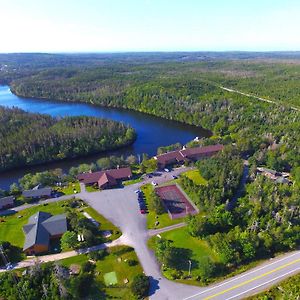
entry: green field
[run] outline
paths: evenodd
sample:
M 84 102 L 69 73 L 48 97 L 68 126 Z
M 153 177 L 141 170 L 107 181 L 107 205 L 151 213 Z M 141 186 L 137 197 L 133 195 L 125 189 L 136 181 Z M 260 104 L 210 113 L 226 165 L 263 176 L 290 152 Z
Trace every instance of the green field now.
M 99 188 L 97 187 L 95 187 L 91 185 L 86 185 L 86 191 L 89 192 L 98 192 L 99 190 Z
M 135 276 L 143 272 L 142 268 L 138 261 L 138 259 L 133 249 L 125 246 L 121 246 L 119 247 L 115 247 L 108 249 L 109 255 L 102 260 L 98 260 L 96 264 L 96 279 L 97 283 L 92 294 L 96 296 L 90 299 L 103 299 L 104 297 L 107 299 L 119 299 L 130 300 L 134 299 L 129 287 L 134 277 Z M 78 256 L 62 260 L 61 259 L 61 263 L 66 266 L 70 266 L 72 264 L 76 264 L 81 265 L 88 260 L 87 255 L 80 255 Z M 106 286 L 105 281 L 105 277 L 112 272 L 115 272 L 118 283 L 112 286 Z M 128 266 L 128 260 L 133 260 L 137 262 L 137 264 L 133 266 Z M 128 283 L 124 283 L 127 278 Z M 130 251 L 123 251 L 127 249 Z
M 139 178 L 131 179 L 132 180 L 127 180 L 122 182 L 123 185 L 126 186 L 141 182 L 143 180 L 140 176 Z
M 160 234 L 162 238 L 172 241 L 172 246 L 183 249 L 190 253 L 186 263 L 186 268 L 181 268 L 184 270 L 184 274 L 187 275 L 188 264 L 188 260 L 192 260 L 191 273 L 191 278 L 184 280 L 182 279 L 177 281 L 188 284 L 199 285 L 199 281 L 194 280 L 197 276 L 197 266 L 200 265 L 203 260 L 207 257 L 211 258 L 213 261 L 217 262 L 219 257 L 214 253 L 206 242 L 200 239 L 192 237 L 188 232 L 186 227 L 181 228 L 170 231 Z M 148 245 L 151 249 L 155 249 L 155 239 L 158 237 L 153 237 L 148 241 Z M 163 271 L 165 277 L 169 278 L 169 274 L 167 270 L 166 272 Z
M 54 215 L 64 213 L 65 211 L 65 206 L 70 200 L 66 201 L 61 201 L 47 204 L 43 204 L 26 209 L 23 210 L 13 215 L 8 216 L 0 217 L 0 241 L 9 241 L 13 245 L 22 248 L 25 240 L 25 236 L 22 228 L 28 221 L 29 217 L 39 211 L 42 211 L 50 213 Z M 99 222 L 102 230 L 109 230 L 112 232 L 112 236 L 107 239 L 112 240 L 118 238 L 121 234 L 118 228 L 114 226 L 111 222 L 107 220 L 90 207 L 84 208 L 95 220 Z
M 153 211 L 149 210 L 149 212 L 147 215 L 147 228 L 150 229 L 156 229 L 161 228 L 180 223 L 184 221 L 184 218 L 174 219 L 176 220 L 171 220 L 167 212 L 160 215 L 158 215 Z M 153 186 L 151 184 L 147 184 L 141 187 L 141 189 L 145 196 L 145 200 L 147 204 L 148 208 L 149 206 L 149 196 L 152 190 L 153 190 Z M 156 227 L 155 224 L 156 222 L 160 222 L 159 223 Z
M 22 227 L 28 222 L 29 217 L 36 213 L 36 212 L 41 211 L 50 213 L 54 215 L 64 213 L 65 209 L 64 205 L 68 203 L 68 201 L 62 201 L 58 202 L 39 205 L 20 211 L 13 215 L 2 217 L 0 217 L 0 241 L 8 241 L 12 244 L 19 247 L 23 247 L 24 242 L 25 238 Z
M 187 177 L 195 183 L 195 184 L 200 185 L 207 185 L 207 183 L 206 179 L 203 178 L 199 172 L 199 170 L 192 170 L 185 172 L 180 175 L 185 176 Z

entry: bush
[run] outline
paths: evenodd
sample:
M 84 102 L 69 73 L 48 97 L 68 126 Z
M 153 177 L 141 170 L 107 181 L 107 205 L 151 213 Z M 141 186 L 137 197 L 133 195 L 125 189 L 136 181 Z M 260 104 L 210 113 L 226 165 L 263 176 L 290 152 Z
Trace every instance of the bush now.
M 148 276 L 143 275 L 145 274 L 141 274 L 136 276 L 135 276 L 132 282 L 131 287 L 131 292 L 138 298 L 143 298 L 147 296 L 149 292 L 150 284 Z
M 108 255 L 107 250 L 105 249 L 97 251 L 96 251 L 89 253 L 89 258 L 93 260 L 100 260 L 104 259 L 104 257 Z
M 127 264 L 130 266 L 136 266 L 138 263 L 136 260 L 130 259 L 127 261 Z

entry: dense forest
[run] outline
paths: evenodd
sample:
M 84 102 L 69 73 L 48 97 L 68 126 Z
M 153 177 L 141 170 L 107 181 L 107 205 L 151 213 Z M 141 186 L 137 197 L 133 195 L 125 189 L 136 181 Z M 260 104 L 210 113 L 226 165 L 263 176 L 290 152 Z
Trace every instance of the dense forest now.
M 89 117 L 77 117 L 55 118 L 45 115 L 28 113 L 17 108 L 9 109 L 0 106 L 0 171 L 22 166 L 25 165 L 31 165 L 48 161 L 65 159 L 113 149 L 130 144 L 135 140 L 135 133 L 133 129 L 123 124 L 114 121 Z
M 266 158 L 269 148 L 274 144 L 278 145 L 275 157 L 280 163 L 280 168 L 289 170 L 300 163 L 300 113 L 290 107 L 299 105 L 299 87 L 300 57 L 299 53 L 172 53 L 147 53 L 143 54 L 63 55 L 30 55 L 0 55 L 0 82 L 8 84 L 16 94 L 31 97 L 48 98 L 60 100 L 88 102 L 101 105 L 128 108 L 206 128 L 211 130 L 226 143 L 235 143 L 241 153 L 251 155 L 258 152 Z M 222 90 L 219 86 L 226 86 L 274 100 L 277 104 L 266 103 L 259 100 Z

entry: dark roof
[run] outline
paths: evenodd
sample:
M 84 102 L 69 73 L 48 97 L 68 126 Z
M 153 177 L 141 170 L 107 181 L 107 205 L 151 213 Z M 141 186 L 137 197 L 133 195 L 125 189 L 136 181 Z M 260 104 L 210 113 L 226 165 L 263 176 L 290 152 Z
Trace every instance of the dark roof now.
M 132 174 L 130 167 L 124 167 L 126 168 L 113 169 L 104 171 L 100 171 L 91 173 L 86 173 L 80 174 L 76 177 L 85 184 L 89 184 L 98 182 L 104 173 L 109 176 L 114 178 L 115 180 L 129 178 L 133 175 Z
M 27 198 L 35 197 L 50 196 L 51 196 L 52 190 L 52 188 L 48 187 L 50 188 L 42 188 L 38 189 L 26 190 L 22 192 L 22 195 Z
M 179 162 L 184 161 L 185 158 L 192 158 L 193 156 L 209 154 L 215 153 L 220 151 L 223 150 L 224 146 L 220 144 L 215 145 L 191 148 L 187 148 L 182 150 L 178 150 L 169 152 L 156 156 L 158 163 L 165 164 L 172 161 L 177 161 Z
M 12 205 L 14 202 L 14 198 L 15 200 L 14 196 L 9 196 L 1 198 L 0 199 L 0 208 L 1 208 L 7 205 Z
M 195 155 L 208 154 L 218 152 L 222 150 L 223 150 L 224 146 L 220 144 L 216 144 L 218 145 L 212 145 L 208 146 L 191 148 L 187 148 L 179 151 L 186 157 L 192 156 Z
M 30 217 L 27 224 L 23 226 L 23 230 L 25 234 L 25 241 L 24 245 L 23 250 L 25 250 L 35 245 L 35 244 L 44 245 L 48 246 L 50 237 L 55 235 L 62 234 L 67 231 L 67 223 L 65 214 L 61 215 L 52 216 L 51 214 L 44 212 L 38 212 Z
M 177 151 L 173 151 L 169 152 L 156 156 L 156 158 L 159 164 L 160 163 L 165 164 L 171 161 L 177 161 L 179 162 L 184 160 L 184 156 L 181 154 L 180 150 L 175 150 Z

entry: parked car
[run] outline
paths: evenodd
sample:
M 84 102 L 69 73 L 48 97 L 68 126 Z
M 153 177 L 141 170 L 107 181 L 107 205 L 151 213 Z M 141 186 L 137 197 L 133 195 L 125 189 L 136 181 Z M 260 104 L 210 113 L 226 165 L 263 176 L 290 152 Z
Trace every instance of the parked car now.
M 141 192 L 141 190 L 135 190 L 135 193 L 140 194 Z
M 171 171 L 167 168 L 165 168 L 164 170 L 165 172 L 169 172 Z
M 157 183 L 153 181 L 150 183 L 154 186 L 157 186 Z
M 178 177 L 174 175 L 172 175 L 173 180 L 174 179 L 177 179 Z
M 142 214 L 146 214 L 148 212 L 146 210 L 142 209 L 140 209 L 140 213 Z

